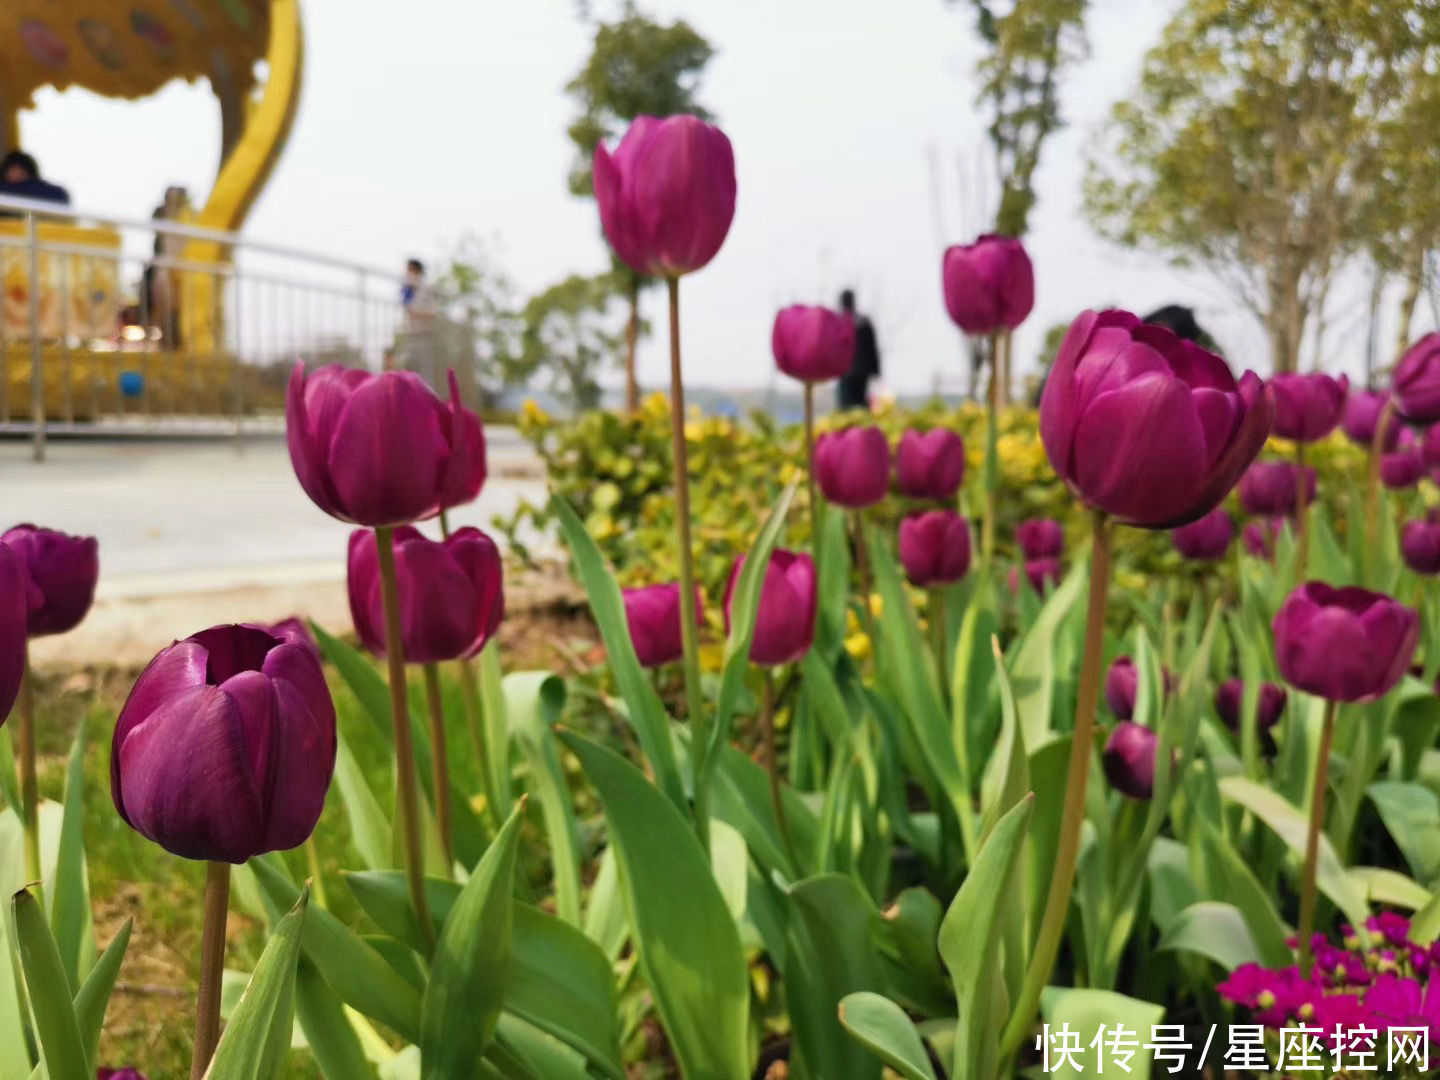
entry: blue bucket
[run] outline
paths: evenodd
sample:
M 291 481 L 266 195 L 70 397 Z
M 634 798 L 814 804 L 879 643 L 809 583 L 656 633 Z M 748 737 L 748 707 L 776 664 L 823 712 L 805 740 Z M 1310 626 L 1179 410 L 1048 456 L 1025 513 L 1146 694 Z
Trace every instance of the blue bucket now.
M 126 397 L 138 397 L 144 392 L 144 378 L 141 373 L 128 371 L 120 373 L 119 380 L 119 387 L 122 394 Z

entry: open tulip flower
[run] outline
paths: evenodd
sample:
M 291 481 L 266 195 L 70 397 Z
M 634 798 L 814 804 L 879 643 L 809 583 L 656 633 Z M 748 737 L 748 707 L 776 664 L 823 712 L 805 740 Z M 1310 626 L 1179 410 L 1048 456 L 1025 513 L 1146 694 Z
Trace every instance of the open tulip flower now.
M 859 427 L 826 433 L 817 440 L 815 450 L 816 481 L 829 502 L 851 509 L 859 509 L 881 502 L 889 492 L 890 450 L 886 434 L 878 427 Z
M 394 526 L 434 517 L 444 509 L 469 502 L 478 495 L 486 476 L 485 442 L 479 418 L 461 404 L 456 376 L 450 373 L 450 401 L 442 401 L 418 375 L 400 370 L 376 374 L 334 365 L 323 366 L 307 376 L 302 362 L 292 372 L 287 395 L 286 433 L 292 464 L 301 486 L 316 505 L 337 519 L 365 526 Z
M 1350 702 L 1374 700 L 1391 690 L 1408 670 L 1420 636 L 1419 614 L 1385 594 L 1354 587 L 1336 588 L 1313 580 L 1300 586 L 1290 594 L 1273 620 L 1277 663 L 1284 678 L 1299 689 L 1331 701 Z
M 954 498 L 963 480 L 965 469 L 965 453 L 963 441 L 959 434 L 946 428 L 935 428 L 925 432 L 909 428 L 902 434 L 896 459 L 896 481 L 899 492 L 909 497 L 947 502 Z
M 672 582 L 623 589 L 622 596 L 630 636 L 641 665 L 649 669 L 679 660 L 682 655 L 680 585 Z M 701 624 L 702 599 L 698 589 L 695 596 L 696 626 Z
M 502 558 L 492 538 L 474 527 L 459 528 L 445 541 L 432 541 L 411 526 L 395 529 L 394 546 L 401 621 L 403 655 L 406 662 L 426 664 L 476 656 L 499 626 L 504 607 Z M 350 537 L 348 560 L 348 591 L 352 617 L 359 639 L 376 655 L 387 654 L 377 541 L 373 531 L 357 530 Z
M 1049 518 L 1038 518 L 1024 521 L 1016 529 L 1016 542 L 1026 560 L 1058 559 L 1064 551 L 1064 535 L 1062 527 L 1059 522 Z
M 704 267 L 719 252 L 734 217 L 737 187 L 732 146 L 722 131 L 692 115 L 678 115 L 660 119 L 650 116 L 636 117 L 613 153 L 601 143 L 596 149 L 593 164 L 594 188 L 604 232 L 617 256 L 638 274 L 673 278 Z
M 27 649 L 27 619 L 34 594 L 23 559 L 6 545 L 0 543 L 0 725 L 8 717 L 16 699 L 25 672 Z
M 813 642 L 818 604 L 817 578 L 814 562 L 810 555 L 776 548 L 771 554 L 762 584 L 750 652 L 750 660 L 758 665 L 777 666 L 799 660 L 808 652 Z M 727 636 L 731 628 L 733 594 L 746 558 L 742 556 L 734 562 L 724 597 L 724 611 Z
M 1289 462 L 1277 461 L 1261 461 L 1250 466 L 1239 482 L 1239 496 L 1242 508 L 1249 514 L 1267 517 L 1289 517 L 1295 515 L 1299 493 L 1299 467 Z M 1307 505 L 1314 500 L 1316 492 L 1316 470 L 1307 466 L 1304 470 Z
M 822 382 L 841 377 L 848 372 L 854 357 L 855 325 L 852 319 L 843 314 L 821 306 L 792 305 L 778 312 L 772 328 L 772 352 L 778 368 L 786 375 L 806 383 Z
M 328 790 L 336 755 L 336 715 L 324 675 L 313 649 L 277 638 L 258 626 L 228 625 L 202 631 L 161 651 L 139 677 L 120 713 L 113 737 L 110 767 L 113 802 L 122 819 L 143 836 L 181 858 L 240 864 L 257 855 L 300 846 L 313 832 Z
M 1416 573 L 1424 575 L 1440 575 L 1440 511 L 1431 510 L 1424 519 L 1405 522 L 1401 532 L 1401 552 L 1407 566 Z
M 1349 387 L 1348 378 L 1343 376 L 1339 379 L 1320 373 L 1305 374 L 1282 373 L 1269 380 L 1275 403 L 1274 435 L 1300 442 L 1313 442 L 1325 437 L 1340 423 Z
M 1431 332 L 1414 343 L 1403 356 L 1396 368 L 1393 380 L 1393 389 L 1397 410 L 1402 417 L 1414 424 L 1426 425 L 1440 422 L 1440 332 Z
M 1004 329 L 1013 330 L 1021 325 L 1033 309 L 1035 288 L 1033 267 L 1022 243 L 1017 238 L 984 234 L 971 244 L 950 246 L 945 252 L 942 261 L 942 285 L 946 308 L 952 320 L 969 335 L 989 335 Z
M 93 537 L 72 536 L 56 530 L 23 524 L 11 528 L 0 536 L 0 542 L 14 550 L 24 561 L 33 589 L 31 597 L 33 603 L 28 614 L 28 630 L 31 637 L 63 633 L 77 626 L 91 607 L 99 572 L 97 540 Z
M 1199 519 L 1220 503 L 1261 450 L 1271 428 L 1275 405 L 1260 379 L 1249 371 L 1237 383 L 1223 359 L 1163 328 L 1146 324 L 1126 311 L 1085 312 L 1072 324 L 1045 384 L 1040 413 L 1041 436 L 1053 467 L 1084 502 L 1124 523 L 1149 528 L 1173 528 Z
M 1222 507 L 1218 507 L 1197 521 L 1171 531 L 1172 540 L 1176 549 L 1188 559 L 1200 561 L 1216 561 L 1224 558 L 1235 536 L 1235 524 L 1229 513 Z

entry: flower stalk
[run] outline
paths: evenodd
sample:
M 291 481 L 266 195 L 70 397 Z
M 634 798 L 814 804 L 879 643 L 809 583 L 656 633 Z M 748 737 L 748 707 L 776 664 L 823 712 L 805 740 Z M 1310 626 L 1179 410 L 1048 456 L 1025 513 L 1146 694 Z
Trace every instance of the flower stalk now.
M 435 810 L 442 851 L 447 871 L 454 864 L 453 830 L 450 800 L 450 788 L 443 694 L 440 681 L 438 665 L 431 663 L 423 666 L 430 725 Z
M 197 996 L 197 1012 L 192 1059 L 191 1080 L 201 1080 L 209 1066 L 219 1040 L 221 995 L 224 965 L 231 871 L 230 863 L 212 861 L 207 863 L 201 954 L 201 970 Z
M 1299 965 L 1303 976 L 1308 977 L 1313 961 L 1311 938 L 1313 934 L 1317 896 L 1316 884 L 1319 840 L 1323 830 L 1327 800 L 1329 760 L 1339 703 L 1331 699 L 1326 705 L 1315 767 L 1315 772 L 1300 889 L 1300 905 L 1298 930 L 1299 950 Z

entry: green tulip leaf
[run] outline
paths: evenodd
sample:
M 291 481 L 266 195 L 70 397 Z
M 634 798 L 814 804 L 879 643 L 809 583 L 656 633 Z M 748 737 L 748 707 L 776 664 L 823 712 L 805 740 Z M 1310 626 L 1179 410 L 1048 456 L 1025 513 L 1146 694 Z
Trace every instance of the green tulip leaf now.
M 85 775 L 86 724 L 83 717 L 77 728 L 67 769 L 62 819 L 52 888 L 47 897 L 50 903 L 49 916 L 68 981 L 73 989 L 78 990 L 88 973 L 85 968 L 88 960 L 95 955 L 86 873 L 83 828 Z
M 37 899 L 28 889 L 16 893 L 13 902 L 14 923 L 20 961 L 29 995 L 35 1030 L 50 1080 L 91 1080 L 95 1072 L 87 1057 L 72 999 L 71 991 L 60 954 Z
M 1379 780 L 1366 789 L 1392 839 L 1399 848 L 1416 880 L 1434 883 L 1440 876 L 1440 796 L 1422 784 Z
M 919 1033 L 900 1007 L 886 998 L 872 992 L 857 992 L 847 996 L 840 1004 L 839 1015 L 841 1023 L 853 1038 L 907 1080 L 936 1080 L 936 1076 Z
M 375 1074 L 354 1027 L 346 1016 L 342 1003 L 311 962 L 302 956 L 298 963 L 295 979 L 295 1012 L 306 1041 L 324 1076 L 372 1080 Z
M 92 969 L 74 999 L 74 1008 L 87 1060 L 94 1063 L 97 1059 L 101 1033 L 109 1001 L 129 944 L 133 927 L 133 919 L 127 919 Z
M 1050 1047 L 1042 1047 L 1038 1066 L 1049 1076 L 1059 1076 L 1074 1080 L 1101 1075 L 1106 1063 L 1114 1070 L 1114 1058 L 1107 1060 L 1106 1047 L 1094 1043 L 1093 1033 L 1102 1029 L 1111 1032 L 1123 1027 L 1136 1042 L 1134 1057 L 1128 1063 L 1129 1075 L 1143 1080 L 1151 1075 L 1152 1050 L 1145 1048 L 1153 1027 L 1163 1019 L 1166 1010 L 1161 1006 L 1106 990 L 1049 986 L 1041 993 L 1041 1011 L 1044 1022 L 1054 1039 L 1067 1023 L 1071 1031 L 1080 1033 L 1081 1048 L 1076 1054 L 1063 1060 L 1045 1056 Z
M 1210 958 L 1229 971 L 1245 963 L 1262 963 L 1259 951 L 1239 909 L 1230 904 L 1202 900 L 1182 910 L 1161 938 L 1158 950 L 1188 951 Z

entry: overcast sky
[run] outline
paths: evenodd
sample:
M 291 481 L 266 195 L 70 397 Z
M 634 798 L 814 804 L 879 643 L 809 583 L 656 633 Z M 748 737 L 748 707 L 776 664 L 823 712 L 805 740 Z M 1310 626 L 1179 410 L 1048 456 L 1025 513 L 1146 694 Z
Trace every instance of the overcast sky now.
M 661 18 L 684 17 L 718 50 L 702 93 L 735 145 L 739 190 L 735 223 L 717 259 L 682 284 L 687 378 L 710 385 L 763 386 L 774 378 L 768 338 L 775 308 L 790 302 L 831 302 L 840 287 L 852 283 L 880 331 L 885 381 L 903 390 L 929 388 L 939 372 L 952 390 L 963 384 L 960 343 L 939 298 L 940 246 L 972 238 L 981 226 L 984 129 L 974 103 L 975 44 L 968 5 L 932 0 L 648 0 L 643 7 Z M 571 197 L 565 184 L 572 151 L 564 131 L 574 111 L 562 88 L 588 52 L 590 33 L 565 0 L 304 0 L 308 57 L 304 97 L 289 148 L 246 228 L 251 236 L 397 268 L 410 253 L 436 259 L 466 231 L 494 238 L 502 265 L 527 293 L 575 272 L 597 272 L 607 265 L 594 204 Z M 1040 201 L 1027 242 L 1037 269 L 1037 309 L 1020 333 L 1017 356 L 1030 369 L 1046 328 L 1091 305 L 1118 304 L 1141 312 L 1170 301 L 1192 305 L 1238 367 L 1267 368 L 1263 335 L 1214 285 L 1145 256 L 1117 252 L 1091 233 L 1078 209 L 1085 148 L 1113 102 L 1133 88 L 1142 52 L 1156 40 L 1174 0 L 1093 0 L 1089 28 L 1092 57 L 1069 77 L 1061 98 L 1069 127 L 1049 142 L 1040 170 Z M 53 179 L 68 185 L 80 208 L 144 217 L 171 182 L 208 192 L 218 151 L 218 111 L 206 85 L 174 85 L 141 104 L 104 101 L 82 92 L 44 93 L 22 122 L 23 137 Z M 664 383 L 666 363 L 658 333 L 640 351 L 641 381 Z M 940 162 L 942 201 L 937 222 L 929 161 Z

